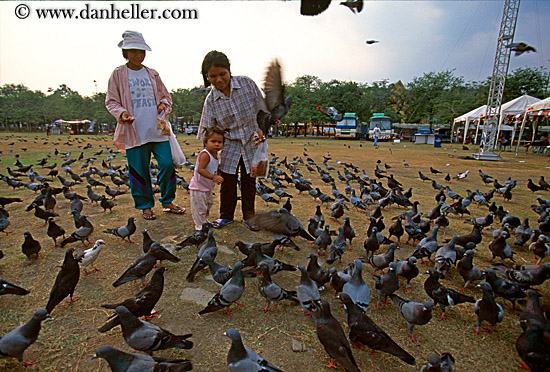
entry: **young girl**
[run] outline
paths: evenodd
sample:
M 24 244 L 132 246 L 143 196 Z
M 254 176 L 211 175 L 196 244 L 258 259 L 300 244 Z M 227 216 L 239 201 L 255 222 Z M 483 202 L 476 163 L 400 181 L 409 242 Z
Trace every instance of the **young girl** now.
M 222 149 L 224 141 L 224 131 L 218 127 L 214 127 L 206 130 L 203 137 L 204 148 L 198 156 L 193 176 L 190 182 L 189 188 L 190 192 L 190 200 L 192 215 L 195 225 L 195 230 L 201 230 L 203 223 L 207 223 L 209 212 L 213 204 L 212 190 L 216 184 L 220 184 L 225 180 L 219 175 L 218 166 L 219 163 L 217 153 Z

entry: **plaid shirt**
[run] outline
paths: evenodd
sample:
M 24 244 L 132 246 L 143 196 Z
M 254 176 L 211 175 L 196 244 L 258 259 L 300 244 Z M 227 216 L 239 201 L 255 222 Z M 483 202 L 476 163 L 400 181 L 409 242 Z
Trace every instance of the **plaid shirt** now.
M 232 76 L 230 84 L 231 89 L 229 98 L 214 86 L 205 100 L 197 136 L 198 140 L 203 138 L 204 129 L 217 126 L 226 131 L 224 135 L 224 145 L 221 152 L 219 170 L 229 174 L 236 174 L 237 166 L 242 155 L 247 174 L 250 174 L 251 166 L 255 151 L 255 147 L 253 143 L 253 133 L 260 130 L 257 123 L 257 114 L 260 109 L 268 112 L 262 94 L 254 81 L 245 76 Z

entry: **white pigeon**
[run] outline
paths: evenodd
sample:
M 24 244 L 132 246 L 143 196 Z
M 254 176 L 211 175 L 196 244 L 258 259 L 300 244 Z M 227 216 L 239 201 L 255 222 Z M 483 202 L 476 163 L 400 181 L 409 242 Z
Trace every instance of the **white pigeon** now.
M 471 170 L 467 170 L 466 172 L 461 173 L 457 173 L 456 177 L 453 177 L 453 178 L 458 180 L 461 179 L 465 179 L 468 175 L 470 171 Z
M 75 260 L 79 263 L 85 273 L 89 274 L 96 271 L 100 271 L 93 264 L 99 255 L 102 247 L 105 243 L 102 239 L 97 239 L 93 247 L 84 251 L 80 253 L 75 256 Z M 92 264 L 93 270 L 89 272 L 87 271 L 87 267 Z

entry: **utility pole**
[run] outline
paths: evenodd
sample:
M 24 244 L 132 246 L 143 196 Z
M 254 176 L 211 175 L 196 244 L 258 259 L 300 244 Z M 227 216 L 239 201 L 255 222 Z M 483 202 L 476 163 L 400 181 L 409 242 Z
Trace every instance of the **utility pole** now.
M 504 8 L 499 35 L 490 88 L 488 99 L 486 115 L 484 117 L 484 123 L 481 142 L 479 152 L 472 155 L 476 160 L 499 160 L 499 155 L 494 153 L 495 148 L 497 144 L 502 120 L 501 115 L 501 107 L 503 95 L 509 64 L 511 52 L 511 45 L 513 42 L 519 9 L 520 0 L 505 0 Z
M 95 88 L 96 94 L 97 96 L 98 93 L 97 82 L 98 81 L 94 79 Z

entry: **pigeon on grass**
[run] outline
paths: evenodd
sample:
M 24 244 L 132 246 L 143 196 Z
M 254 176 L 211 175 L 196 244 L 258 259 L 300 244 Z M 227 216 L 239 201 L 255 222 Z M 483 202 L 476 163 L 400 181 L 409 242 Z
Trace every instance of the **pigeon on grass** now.
M 150 355 L 155 351 L 169 349 L 169 348 L 190 349 L 193 347 L 193 342 L 187 339 L 193 334 L 175 335 L 168 331 L 148 322 L 140 320 L 134 315 L 124 306 L 118 306 L 115 310 L 119 316 L 123 336 L 127 344 L 133 349 L 144 352 Z
M 228 372 L 282 372 L 282 371 L 270 363 L 243 344 L 241 336 L 238 330 L 232 328 L 222 334 L 230 339 L 231 339 L 231 346 L 228 352 L 227 359 Z
M 41 322 L 50 317 L 48 313 L 45 309 L 38 309 L 28 322 L 12 330 L 0 338 L 0 356 L 5 357 L 11 357 L 15 358 L 22 363 L 25 368 L 37 363 L 36 361 L 27 362 L 23 360 L 23 354 L 25 350 L 37 340 L 41 327 Z
M 134 217 L 129 217 L 125 226 L 118 227 L 118 228 L 109 229 L 102 231 L 105 233 L 111 234 L 115 236 L 119 237 L 123 240 L 128 239 L 127 241 L 131 243 L 135 243 L 130 239 L 132 234 L 134 234 L 136 230 L 135 219 Z
M 200 315 L 216 311 L 225 308 L 228 315 L 232 313 L 228 310 L 232 303 L 240 304 L 236 302 L 241 296 L 244 291 L 245 284 L 241 269 L 243 265 L 242 262 L 236 262 L 233 268 L 231 279 L 223 285 L 221 289 L 214 296 L 209 302 L 205 309 L 201 310 L 199 313 Z
M 114 288 L 123 284 L 134 280 L 141 279 L 142 285 L 145 285 L 145 277 L 154 267 L 157 260 L 168 260 L 176 263 L 181 260 L 172 254 L 158 243 L 154 242 L 151 246 L 148 252 L 139 257 L 135 262 L 131 264 L 128 268 L 113 284 Z
M 148 284 L 141 288 L 139 292 L 135 295 L 119 303 L 113 304 L 108 304 L 100 305 L 104 308 L 111 309 L 115 309 L 119 306 L 125 306 L 131 313 L 137 317 L 143 316 L 145 320 L 150 320 L 155 315 L 161 312 L 159 311 L 153 311 L 154 307 L 162 295 L 164 286 L 164 272 L 167 270 L 163 267 L 158 267 L 153 274 L 151 280 Z M 97 330 L 103 333 L 120 324 L 120 320 L 116 314 L 110 316 L 110 320 Z
M 74 291 L 79 281 L 80 275 L 80 269 L 78 264 L 73 255 L 74 251 L 74 248 L 68 248 L 65 253 L 64 261 L 58 274 L 51 290 L 48 302 L 46 306 L 46 310 L 50 315 L 53 310 L 62 300 L 68 296 L 70 296 L 69 304 L 76 301 L 73 297 Z
M 101 358 L 106 360 L 112 372 L 180 372 L 192 370 L 192 362 L 186 359 L 175 359 L 159 358 L 137 353 L 127 353 L 106 345 L 98 348 L 91 359 Z
M 360 346 L 365 345 L 373 350 L 377 350 L 389 353 L 404 361 L 406 363 L 412 365 L 416 365 L 415 358 L 403 349 L 382 329 L 365 313 L 355 304 L 347 294 L 342 294 L 341 297 L 344 303 L 347 313 L 347 320 L 349 327 L 349 338 L 353 345 Z

